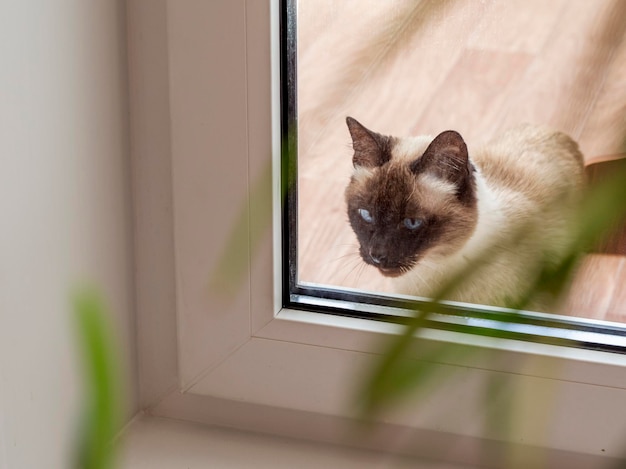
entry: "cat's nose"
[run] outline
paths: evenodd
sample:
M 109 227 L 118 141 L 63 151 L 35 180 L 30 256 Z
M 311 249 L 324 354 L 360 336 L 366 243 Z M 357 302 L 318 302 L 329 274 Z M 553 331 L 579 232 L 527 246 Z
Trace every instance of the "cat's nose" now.
M 372 262 L 378 265 L 379 265 L 386 260 L 386 256 L 384 256 L 384 254 L 370 251 L 369 255 Z

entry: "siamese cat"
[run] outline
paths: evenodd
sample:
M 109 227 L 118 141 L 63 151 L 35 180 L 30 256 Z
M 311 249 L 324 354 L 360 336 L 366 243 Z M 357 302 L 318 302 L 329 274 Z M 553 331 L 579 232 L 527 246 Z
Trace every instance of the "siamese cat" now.
M 378 269 L 381 274 L 391 278 L 397 293 L 432 298 L 452 277 L 477 259 L 487 259 L 472 271 L 445 299 L 473 303 L 504 306 L 515 304 L 536 278 L 538 259 L 557 263 L 563 255 L 571 235 L 571 219 L 584 184 L 583 157 L 575 141 L 562 133 L 535 126 L 525 125 L 510 130 L 483 147 L 470 152 L 462 136 L 453 130 L 443 132 L 434 138 L 423 136 L 401 138 L 383 135 L 370 130 L 349 116 L 347 122 L 354 149 L 353 160 L 354 171 L 345 192 L 349 222 L 359 242 L 359 252 L 364 262 Z

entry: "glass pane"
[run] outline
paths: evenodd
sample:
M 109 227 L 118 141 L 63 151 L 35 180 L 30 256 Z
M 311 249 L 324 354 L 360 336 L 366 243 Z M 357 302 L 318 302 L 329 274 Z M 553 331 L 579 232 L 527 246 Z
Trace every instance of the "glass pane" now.
M 602 163 L 624 156 L 626 49 L 626 2 L 603 0 L 500 1 L 462 2 L 442 0 L 298 0 L 297 5 L 297 110 L 298 133 L 297 278 L 300 285 L 321 285 L 370 292 L 424 296 L 424 272 L 412 275 L 413 291 L 399 280 L 410 277 L 418 264 L 445 263 L 447 253 L 471 252 L 467 244 L 475 231 L 490 236 L 528 215 L 528 204 L 538 206 L 557 193 L 553 189 L 561 184 L 564 191 L 580 192 L 576 184 L 577 174 L 598 175 L 612 171 L 614 163 Z M 585 256 L 566 298 L 554 313 L 621 322 L 626 320 L 626 235 L 618 229 L 612 242 Z M 363 183 L 352 200 L 353 223 L 366 232 L 376 217 L 388 217 L 397 235 L 386 233 L 385 241 L 361 247 L 349 218 L 345 192 L 351 177 L 368 181 L 381 167 L 377 158 L 400 158 L 404 153 L 412 163 L 422 158 L 431 142 L 433 155 L 444 155 L 451 147 L 453 155 L 443 163 L 457 164 L 466 144 L 470 177 L 477 168 L 487 189 L 439 166 L 426 166 L 426 158 L 410 167 L 420 185 L 410 186 L 408 180 Z M 538 250 L 521 237 L 501 267 L 492 270 L 493 285 L 477 281 L 476 294 L 510 287 L 503 279 L 510 274 L 518 284 L 526 279 L 510 264 L 523 263 Z M 576 155 L 568 140 L 534 130 L 517 130 L 503 138 L 505 132 L 524 123 L 536 124 L 563 132 L 580 145 L 585 168 L 576 170 Z M 554 236 L 542 245 L 547 249 L 564 231 L 557 225 L 561 210 L 545 211 L 540 224 L 544 227 L 554 225 Z M 401 272 L 390 258 L 401 258 L 402 242 L 418 261 Z M 410 241 L 428 226 L 418 254 Z M 473 197 L 458 201 L 464 183 L 474 188 Z M 418 207 L 408 207 L 413 191 L 437 201 L 416 199 Z M 533 152 L 543 153 L 551 161 L 528 163 Z M 441 227 L 444 219 L 457 224 L 457 234 Z M 488 159 L 489 153 L 505 154 L 504 163 Z M 461 134 L 444 134 L 436 146 L 433 138 L 449 129 Z M 353 145 L 361 150 L 355 173 Z M 430 136 L 424 143 L 405 139 L 414 136 Z M 519 185 L 538 184 L 531 194 Z M 453 207 L 440 200 L 454 195 Z M 508 192 L 524 193 L 520 198 L 501 195 Z M 567 171 L 552 164 L 559 157 Z M 349 129 L 345 118 L 356 118 Z M 388 191 L 392 186 L 404 195 Z M 498 139 L 498 146 L 485 146 Z

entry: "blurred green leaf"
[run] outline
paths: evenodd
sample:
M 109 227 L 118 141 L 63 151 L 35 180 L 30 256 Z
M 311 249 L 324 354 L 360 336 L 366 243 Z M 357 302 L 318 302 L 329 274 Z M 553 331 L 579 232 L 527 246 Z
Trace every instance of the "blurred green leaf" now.
M 404 344 L 399 341 L 393 344 L 391 349 L 381 357 L 380 361 L 376 366 L 377 374 L 362 387 L 357 400 L 361 416 L 368 419 L 380 411 L 395 400 L 410 395 L 416 397 L 429 391 L 435 383 L 439 386 L 444 378 L 457 369 L 451 366 L 443 367 L 439 364 L 444 363 L 453 354 L 452 349 L 445 344 L 440 344 L 433 346 L 428 350 L 417 351 L 420 360 L 408 358 L 402 352 Z
M 73 297 L 73 310 L 83 366 L 85 400 L 74 467 L 78 469 L 108 469 L 113 467 L 115 454 L 113 441 L 121 426 L 121 407 L 120 376 L 113 332 L 107 318 L 103 301 L 97 292 L 91 289 L 82 289 Z
M 442 344 L 435 349 L 422 354 L 415 352 L 412 347 L 416 341 L 416 334 L 424 327 L 429 316 L 441 310 L 440 302 L 452 291 L 462 284 L 469 274 L 490 262 L 494 250 L 487 248 L 479 258 L 457 274 L 441 289 L 432 302 L 421 304 L 401 334 L 393 338 L 383 351 L 382 358 L 373 368 L 371 374 L 360 389 L 364 411 L 371 413 L 384 406 L 389 405 L 419 387 L 429 387 L 436 376 L 441 379 L 440 365 L 452 352 L 452 347 Z M 572 241 L 562 260 L 556 263 L 550 259 L 537 259 L 538 272 L 532 285 L 516 303 L 503 306 L 519 310 L 523 309 L 539 298 L 554 303 L 565 292 L 582 256 L 593 246 L 601 242 L 615 226 L 626 218 L 626 166 L 623 170 L 617 171 L 602 184 L 588 190 L 584 197 L 572 228 Z M 513 249 L 521 237 L 527 235 L 532 226 L 527 223 L 520 226 L 511 237 L 509 244 Z M 412 352 L 410 361 L 408 354 L 410 348 Z
M 296 171 L 296 131 L 294 127 L 283 141 L 281 147 L 281 181 L 275 181 L 273 175 L 273 164 L 271 160 L 264 166 L 263 170 L 251 184 L 247 200 L 243 205 L 230 232 L 230 236 L 209 278 L 209 290 L 226 298 L 235 296 L 240 288 L 248 271 L 248 266 L 253 256 L 258 254 L 260 243 L 265 235 L 271 231 L 273 220 L 273 202 L 272 191 L 275 183 L 280 183 L 280 199 L 282 207 L 289 191 L 288 184 L 294 184 Z
M 267 163 L 263 172 L 251 186 L 248 202 L 240 212 L 232 229 L 231 234 L 214 270 L 210 279 L 210 288 L 214 291 L 226 296 L 233 296 L 242 284 L 243 277 L 248 270 L 247 266 L 250 259 L 250 255 L 258 252 L 260 242 L 264 233 L 271 227 L 272 219 L 272 199 L 271 195 L 272 165 Z

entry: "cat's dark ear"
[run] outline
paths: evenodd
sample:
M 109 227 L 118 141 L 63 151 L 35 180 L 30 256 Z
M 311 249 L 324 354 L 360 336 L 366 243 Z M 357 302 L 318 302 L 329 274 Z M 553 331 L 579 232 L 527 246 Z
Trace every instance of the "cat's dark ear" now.
M 371 168 L 380 166 L 390 160 L 391 154 L 392 138 L 379 134 L 368 129 L 351 117 L 347 117 L 346 122 L 352 139 L 354 152 L 353 159 L 353 163 L 354 167 L 364 167 Z
M 466 181 L 471 178 L 472 170 L 472 166 L 469 160 L 467 147 L 461 135 L 455 131 L 450 130 L 441 133 L 432 141 L 425 151 L 423 155 L 411 164 L 411 170 L 416 174 L 425 172 L 430 173 L 440 178 L 453 183 L 460 187 Z

